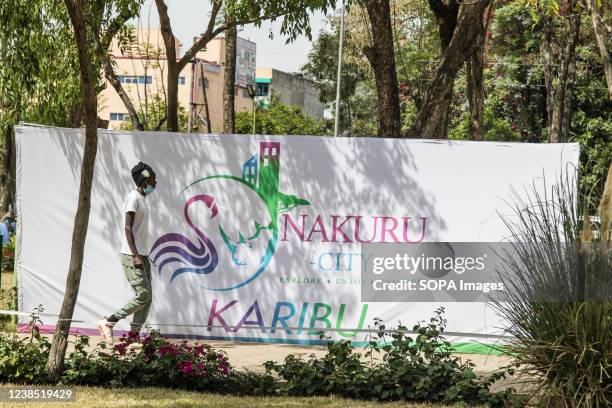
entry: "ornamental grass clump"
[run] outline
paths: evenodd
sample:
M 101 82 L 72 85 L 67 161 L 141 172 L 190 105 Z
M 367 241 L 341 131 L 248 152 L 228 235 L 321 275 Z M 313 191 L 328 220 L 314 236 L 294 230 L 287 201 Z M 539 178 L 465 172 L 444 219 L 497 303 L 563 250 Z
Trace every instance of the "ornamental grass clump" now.
M 612 276 L 611 259 L 612 249 L 608 237 L 608 225 L 602 225 L 599 235 L 591 230 L 591 219 L 586 212 L 581 217 L 579 208 L 588 208 L 577 198 L 574 176 L 567 176 L 555 185 L 514 194 L 516 200 L 511 215 L 502 216 L 512 235 L 513 251 L 506 251 L 502 256 L 504 263 L 498 270 L 499 276 L 509 290 L 502 296 L 492 300 L 495 308 L 509 323 L 507 331 L 516 338 L 507 344 L 507 350 L 514 356 L 515 362 L 522 369 L 525 379 L 535 387 L 534 403 L 548 407 L 612 407 L 612 308 L 611 295 Z M 610 176 L 606 190 L 610 195 Z M 601 208 L 602 212 L 611 208 Z

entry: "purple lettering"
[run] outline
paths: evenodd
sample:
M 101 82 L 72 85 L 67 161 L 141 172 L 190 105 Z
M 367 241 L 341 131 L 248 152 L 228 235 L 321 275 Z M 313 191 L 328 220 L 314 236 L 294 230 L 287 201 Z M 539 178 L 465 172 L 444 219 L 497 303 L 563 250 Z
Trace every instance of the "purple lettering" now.
M 208 326 L 206 330 L 211 331 L 214 324 L 215 317 L 219 321 L 226 331 L 231 331 L 231 328 L 227 324 L 221 315 L 225 311 L 231 307 L 238 302 L 238 300 L 234 300 L 227 304 L 217 311 L 216 311 L 218 300 L 214 299 L 211 306 L 211 310 L 208 321 Z
M 265 326 L 257 301 L 255 301 L 247 311 L 234 329 L 233 331 L 236 332 L 245 324 L 256 324 L 260 326 L 262 332 L 265 332 Z M 256 321 L 251 320 L 247 320 L 253 311 L 255 312 L 257 319 Z

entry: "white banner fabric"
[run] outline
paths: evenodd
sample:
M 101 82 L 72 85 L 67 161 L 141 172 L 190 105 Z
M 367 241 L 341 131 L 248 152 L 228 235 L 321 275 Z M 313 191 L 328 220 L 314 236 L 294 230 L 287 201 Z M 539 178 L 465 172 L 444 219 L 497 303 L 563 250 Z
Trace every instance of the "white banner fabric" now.
M 120 308 L 134 294 L 123 274 L 119 254 L 124 225 L 122 202 L 134 186 L 129 169 L 140 160 L 152 166 L 157 174 L 157 189 L 147 197 L 150 219 L 153 300 L 147 323 L 167 334 L 181 337 L 309 344 L 320 342 L 319 335 L 307 328 L 368 329 L 376 317 L 383 319 L 389 328 L 401 322 L 411 328 L 415 322 L 429 318 L 437 307 L 445 306 L 449 332 L 472 333 L 450 337 L 456 343 L 492 342 L 481 335 L 503 334 L 504 322 L 484 303 L 361 303 L 360 298 L 360 245 L 364 242 L 495 242 L 505 240 L 509 234 L 498 213 L 508 213 L 512 188 L 519 192 L 557 180 L 562 170 L 578 165 L 578 144 L 534 144 L 433 140 L 287 136 L 212 135 L 100 130 L 81 282 L 73 326 L 94 330 L 96 321 Z M 17 268 L 19 288 L 19 310 L 29 312 L 41 303 L 46 313 L 59 314 L 64 294 L 79 187 L 84 137 L 84 130 L 21 126 L 16 128 L 18 237 Z M 335 339 L 367 340 L 367 331 L 338 330 L 327 333 Z M 117 324 L 117 329 L 128 329 L 130 318 Z M 44 323 L 54 324 L 53 318 L 46 317 Z

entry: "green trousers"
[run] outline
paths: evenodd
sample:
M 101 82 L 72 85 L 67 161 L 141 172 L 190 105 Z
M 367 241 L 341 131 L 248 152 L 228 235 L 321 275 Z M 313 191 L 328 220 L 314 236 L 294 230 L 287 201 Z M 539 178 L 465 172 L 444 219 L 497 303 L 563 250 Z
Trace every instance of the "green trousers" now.
M 148 257 L 142 255 L 143 263 L 143 269 L 138 269 L 133 266 L 133 260 L 131 255 L 121 254 L 121 261 L 126 278 L 132 287 L 135 296 L 130 300 L 120 309 L 113 314 L 119 319 L 123 319 L 129 315 L 133 314 L 133 320 L 131 324 L 131 330 L 135 331 L 139 331 L 146 320 L 148 315 L 152 299 L 151 272 L 151 265 Z

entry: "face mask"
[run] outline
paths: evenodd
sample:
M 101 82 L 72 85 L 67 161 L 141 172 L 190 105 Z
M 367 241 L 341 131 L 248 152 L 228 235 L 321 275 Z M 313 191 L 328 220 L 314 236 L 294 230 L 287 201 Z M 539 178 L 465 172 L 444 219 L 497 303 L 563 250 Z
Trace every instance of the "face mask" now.
M 155 188 L 154 187 L 150 185 L 146 185 L 143 190 L 146 195 L 147 193 L 147 195 L 153 192 Z

